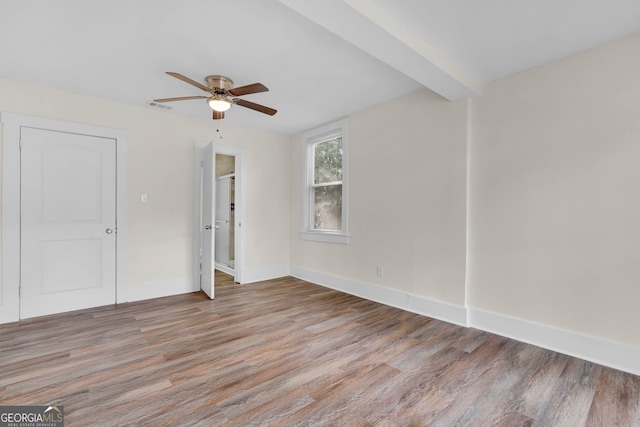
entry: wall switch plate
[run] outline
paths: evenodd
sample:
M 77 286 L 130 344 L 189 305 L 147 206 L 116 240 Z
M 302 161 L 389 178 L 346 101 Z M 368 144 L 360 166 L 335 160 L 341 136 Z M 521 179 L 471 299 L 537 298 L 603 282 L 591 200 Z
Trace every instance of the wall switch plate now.
M 383 277 L 384 272 L 383 270 L 383 266 L 377 266 L 376 269 L 376 275 L 379 277 Z
M 140 203 L 144 204 L 148 203 L 148 194 L 146 193 L 141 193 L 140 196 Z

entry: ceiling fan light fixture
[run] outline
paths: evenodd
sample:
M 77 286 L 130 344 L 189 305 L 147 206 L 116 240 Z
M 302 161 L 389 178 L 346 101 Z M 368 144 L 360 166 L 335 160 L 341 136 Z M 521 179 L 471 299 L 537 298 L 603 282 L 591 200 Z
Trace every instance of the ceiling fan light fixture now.
M 208 104 L 213 111 L 212 120 L 219 120 L 224 118 L 224 113 L 231 108 L 234 104 L 265 114 L 272 116 L 277 113 L 277 110 L 253 102 L 238 98 L 240 96 L 268 91 L 267 87 L 260 83 L 255 83 L 235 88 L 232 80 L 224 76 L 216 75 L 210 75 L 205 78 L 206 86 L 181 74 L 174 72 L 165 72 L 169 75 L 211 94 L 206 96 L 188 96 L 168 98 L 154 99 L 154 103 L 161 103 L 186 100 L 202 99 L 206 99 Z
M 210 97 L 207 101 L 209 106 L 214 110 L 218 112 L 224 112 L 228 110 L 231 106 L 231 102 L 230 102 L 222 96 L 217 95 Z

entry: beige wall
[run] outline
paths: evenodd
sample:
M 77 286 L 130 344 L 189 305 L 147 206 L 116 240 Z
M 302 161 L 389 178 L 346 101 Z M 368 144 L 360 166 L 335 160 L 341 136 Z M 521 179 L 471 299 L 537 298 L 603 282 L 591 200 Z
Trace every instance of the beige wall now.
M 288 136 L 237 128 L 225 130 L 224 145 L 231 145 L 230 140 L 236 146 L 244 150 L 243 164 L 245 192 L 243 199 L 246 203 L 243 211 L 244 218 L 236 218 L 242 225 L 246 238 L 245 245 L 246 255 L 243 268 L 250 280 L 259 280 L 286 275 L 288 271 L 289 261 L 289 242 L 287 238 L 290 226 L 289 205 L 289 186 L 290 166 L 288 162 L 290 147 Z M 241 203 L 242 199 L 235 202 Z
M 497 81 L 486 86 L 482 96 L 474 100 L 471 170 L 469 306 L 533 322 L 636 345 L 640 345 L 638 302 L 640 298 L 640 48 L 640 34 Z
M 142 107 L 137 107 L 11 80 L 0 79 L 0 111 L 37 116 L 121 129 L 129 131 L 128 182 L 128 287 L 147 284 L 192 282 L 193 233 L 194 141 L 208 141 L 218 137 L 214 121 L 190 118 Z M 246 170 L 250 172 L 245 178 L 247 203 L 245 214 L 247 243 L 244 269 L 256 271 L 289 265 L 288 242 L 281 237 L 287 235 L 289 224 L 288 196 L 289 141 L 287 136 L 224 125 L 220 128 L 224 135 L 223 144 L 244 149 Z M 148 193 L 148 204 L 139 204 L 139 194 Z
M 637 302 L 640 298 L 640 201 L 638 195 L 640 147 L 640 36 L 635 36 L 490 83 L 468 109 L 467 101 L 449 102 L 424 89 L 349 117 L 350 157 L 350 245 L 339 245 L 299 240 L 301 159 L 299 135 L 290 137 L 224 126 L 224 144 L 242 148 L 246 153 L 246 266 L 257 271 L 275 271 L 291 265 L 459 306 L 639 346 Z M 214 123 L 0 79 L 0 110 L 129 130 L 129 286 L 190 277 L 192 229 L 193 140 L 209 141 L 215 133 Z M 149 193 L 149 205 L 138 204 L 139 192 Z M 467 143 L 471 150 L 468 194 L 467 187 Z M 375 277 L 377 265 L 384 266 L 384 278 Z M 466 214 L 469 218 L 468 249 L 466 245 Z M 469 250 L 469 270 L 464 269 Z
M 450 102 L 427 90 L 422 90 L 353 115 L 349 117 L 349 223 L 350 241 L 348 245 L 332 244 L 300 240 L 298 233 L 300 229 L 301 167 L 302 160 L 300 135 L 292 137 L 291 238 L 291 265 L 372 284 L 457 305 L 464 305 L 465 291 L 466 130 L 467 110 L 466 101 Z M 384 278 L 376 277 L 377 265 L 384 267 Z
M 216 164 L 215 171 L 216 177 L 227 175 L 235 172 L 235 156 L 226 155 L 222 154 L 216 154 Z
M 298 235 L 300 225 L 301 165 L 300 135 L 292 137 L 291 168 L 291 266 L 322 273 L 319 281 L 347 280 L 337 288 L 356 289 L 372 285 L 466 307 L 473 313 L 486 313 L 493 317 L 471 317 L 470 322 L 498 322 L 497 330 L 512 331 L 513 336 L 620 366 L 598 353 L 597 346 L 612 340 L 630 346 L 640 345 L 638 303 L 640 297 L 640 88 L 640 34 L 490 83 L 479 98 L 468 101 L 446 102 L 426 89 L 350 116 L 350 244 L 342 245 L 303 241 Z M 578 351 L 554 342 L 554 331 L 569 331 L 568 339 L 579 338 Z M 376 277 L 376 265 L 384 266 L 384 278 Z M 546 327 L 529 334 L 526 324 Z M 467 143 L 470 150 L 469 175 L 466 168 Z M 469 219 L 469 234 L 466 238 L 465 213 Z M 594 337 L 598 344 L 577 337 Z M 465 248 L 468 252 L 468 269 L 465 269 Z M 464 197 L 469 196 L 468 212 Z M 509 319 L 520 322 L 509 326 Z

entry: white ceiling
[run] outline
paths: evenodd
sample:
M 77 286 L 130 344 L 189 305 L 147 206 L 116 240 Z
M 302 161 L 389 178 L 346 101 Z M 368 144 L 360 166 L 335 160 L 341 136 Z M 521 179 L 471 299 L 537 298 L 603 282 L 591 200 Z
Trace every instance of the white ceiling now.
M 170 70 L 200 81 L 212 73 L 231 77 L 238 87 L 259 81 L 269 87 L 270 92 L 249 95 L 244 98 L 280 110 L 273 118 L 235 105 L 227 114 L 224 122 L 288 134 L 300 132 L 426 86 L 449 100 L 481 94 L 483 83 L 629 35 L 640 32 L 640 1 L 636 0 L 201 0 L 0 0 L 0 77 L 17 79 L 140 106 L 155 98 L 200 95 L 204 92 L 163 73 Z M 204 100 L 173 102 L 173 112 L 208 119 L 211 113 Z

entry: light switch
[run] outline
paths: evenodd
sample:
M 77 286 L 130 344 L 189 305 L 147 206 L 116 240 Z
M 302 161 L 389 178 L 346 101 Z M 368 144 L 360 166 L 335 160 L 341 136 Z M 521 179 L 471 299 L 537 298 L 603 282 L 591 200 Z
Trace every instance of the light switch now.
M 144 204 L 148 203 L 148 194 L 146 193 L 141 193 L 140 196 L 140 203 Z

